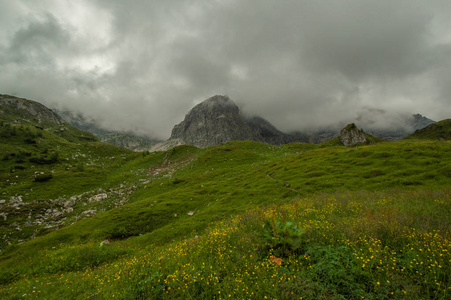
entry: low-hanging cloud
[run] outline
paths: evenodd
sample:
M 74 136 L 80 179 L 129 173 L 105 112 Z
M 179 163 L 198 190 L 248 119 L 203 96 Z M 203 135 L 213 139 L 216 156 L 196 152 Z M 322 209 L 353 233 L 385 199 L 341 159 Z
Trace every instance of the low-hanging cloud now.
M 179 123 L 192 106 L 215 94 L 225 94 L 238 103 L 245 113 L 265 117 L 277 127 L 286 131 L 300 130 L 358 120 L 376 110 L 391 112 L 380 116 L 420 113 L 437 120 L 451 117 L 451 70 L 451 2 L 442 0 L 424 1 L 420 0 L 374 1 L 350 0 L 318 1 L 257 1 L 121 1 L 117 0 L 77 1 L 14 1 L 0 0 L 0 69 L 0 93 L 11 94 L 40 101 L 47 105 L 84 113 L 110 129 L 129 130 L 167 139 L 174 124 Z

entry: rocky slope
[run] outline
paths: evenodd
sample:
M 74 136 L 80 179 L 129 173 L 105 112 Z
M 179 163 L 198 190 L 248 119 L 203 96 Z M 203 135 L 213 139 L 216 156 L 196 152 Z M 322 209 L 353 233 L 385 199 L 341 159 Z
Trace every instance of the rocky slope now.
M 0 95 L 0 115 L 2 120 L 11 122 L 17 124 L 24 124 L 49 127 L 50 126 L 59 126 L 64 125 L 64 122 L 59 115 L 54 112 L 43 105 L 37 102 L 25 99 L 7 95 Z

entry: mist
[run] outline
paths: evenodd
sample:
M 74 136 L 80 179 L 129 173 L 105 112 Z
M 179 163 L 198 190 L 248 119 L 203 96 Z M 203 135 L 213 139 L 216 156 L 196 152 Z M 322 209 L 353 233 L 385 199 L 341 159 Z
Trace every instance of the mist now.
M 451 2 L 442 0 L 423 1 L 419 0 L 375 1 L 352 0 L 316 1 L 121 1 L 117 0 L 77 1 L 16 1 L 0 0 L 0 68 L 0 92 L 38 101 L 48 106 L 81 113 L 108 129 L 132 131 L 163 139 L 168 138 L 173 126 L 181 121 L 193 106 L 216 94 L 227 95 L 238 104 L 245 114 L 262 116 L 283 132 L 298 131 L 367 119 L 377 128 L 396 123 L 397 116 L 420 113 L 435 121 L 451 117 Z

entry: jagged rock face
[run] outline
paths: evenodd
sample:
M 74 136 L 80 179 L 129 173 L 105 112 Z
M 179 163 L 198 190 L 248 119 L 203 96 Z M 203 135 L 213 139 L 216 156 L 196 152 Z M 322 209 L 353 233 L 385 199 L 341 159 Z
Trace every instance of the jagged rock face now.
M 198 147 L 206 147 L 221 144 L 233 140 L 253 140 L 254 136 L 252 131 L 244 122 L 239 113 L 239 109 L 234 102 L 230 100 L 227 96 L 214 96 L 195 106 L 186 116 L 184 120 L 173 128 L 170 140 L 177 139 L 182 139 L 184 143 L 194 145 Z
M 197 105 L 188 113 L 183 121 L 174 127 L 169 141 L 177 141 L 182 144 L 188 144 L 200 147 L 207 147 L 217 145 L 234 140 L 249 140 L 272 144 L 281 144 L 289 142 L 289 136 L 279 131 L 268 122 L 261 118 L 253 118 L 247 119 L 242 116 L 237 105 L 226 96 L 221 96 L 217 95 L 212 97 Z
M 8 115 L 21 116 L 21 120 L 13 120 L 16 122 L 30 123 L 30 119 L 31 120 L 38 124 L 45 126 L 58 126 L 64 124 L 64 121 L 54 112 L 43 105 L 37 102 L 25 99 L 15 97 L 7 95 L 0 95 L 0 114 L 7 118 Z
M 350 146 L 361 143 L 366 143 L 367 141 L 365 134 L 364 134 L 361 129 L 360 131 L 354 123 L 352 123 L 347 126 L 340 131 L 340 135 L 339 137 L 342 143 L 346 146 Z

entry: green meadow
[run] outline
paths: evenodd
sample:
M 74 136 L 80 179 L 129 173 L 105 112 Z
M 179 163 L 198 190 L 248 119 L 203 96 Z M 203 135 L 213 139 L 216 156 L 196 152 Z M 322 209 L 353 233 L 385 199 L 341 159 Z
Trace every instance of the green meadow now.
M 102 143 L 75 130 L 59 132 L 23 125 L 14 126 L 2 124 L 0 198 L 6 201 L 0 205 L 1 244 L 0 261 L 0 299 L 32 298 L 53 299 L 417 299 L 449 299 L 451 295 L 451 141 L 409 139 L 404 141 L 345 147 L 332 142 L 319 145 L 297 143 L 275 146 L 246 141 L 229 142 L 220 146 L 201 149 L 190 146 L 180 146 L 165 152 L 137 153 Z M 9 199 L 21 196 L 21 204 L 14 207 Z

